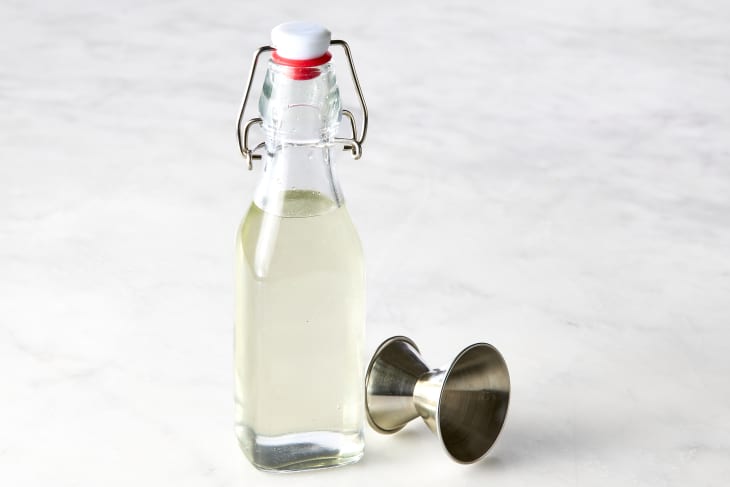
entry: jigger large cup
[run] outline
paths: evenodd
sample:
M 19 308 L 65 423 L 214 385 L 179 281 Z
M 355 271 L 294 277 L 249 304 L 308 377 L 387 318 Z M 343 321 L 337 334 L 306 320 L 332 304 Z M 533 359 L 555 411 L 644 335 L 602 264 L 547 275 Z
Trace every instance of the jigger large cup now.
M 376 351 L 369 365 L 366 378 L 366 411 L 369 424 L 379 433 L 390 434 L 398 431 L 414 418 L 421 416 L 432 431 L 437 434 L 448 454 L 457 462 L 466 464 L 475 462 L 484 456 L 497 439 L 506 418 L 510 392 L 510 381 L 506 363 L 497 349 L 487 343 L 478 343 L 469 346 L 459 353 L 449 367 L 434 370 L 426 366 L 415 343 L 407 337 L 395 336 L 382 343 Z

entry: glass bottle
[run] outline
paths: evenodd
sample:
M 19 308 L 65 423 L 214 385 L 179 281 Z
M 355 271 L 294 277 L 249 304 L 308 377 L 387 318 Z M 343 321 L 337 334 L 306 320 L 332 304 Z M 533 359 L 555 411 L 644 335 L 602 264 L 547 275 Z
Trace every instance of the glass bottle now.
M 265 138 L 264 170 L 251 205 L 239 229 L 236 241 L 235 377 L 236 431 L 242 451 L 259 470 L 292 471 L 345 465 L 359 460 L 363 453 L 363 348 L 365 315 L 365 271 L 360 241 L 348 214 L 333 163 L 334 154 L 342 150 L 336 135 L 342 116 L 341 100 L 329 51 L 329 31 L 313 24 L 290 23 L 277 26 L 271 34 L 276 48 L 270 60 L 259 102 L 260 122 Z

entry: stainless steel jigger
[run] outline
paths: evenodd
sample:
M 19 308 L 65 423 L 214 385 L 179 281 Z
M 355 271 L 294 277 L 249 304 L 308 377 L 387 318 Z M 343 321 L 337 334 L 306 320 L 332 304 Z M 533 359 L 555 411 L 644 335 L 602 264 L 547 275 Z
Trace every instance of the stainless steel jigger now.
M 449 455 L 457 462 L 466 464 L 475 462 L 484 456 L 498 437 L 506 418 L 510 392 L 510 381 L 506 363 L 497 349 L 486 343 L 473 344 L 464 349 L 447 368 L 429 369 L 422 360 L 419 350 L 413 341 L 403 336 L 395 336 L 385 341 L 378 347 L 369 365 L 366 378 L 366 413 L 369 424 L 380 433 L 391 434 L 400 430 L 412 419 L 421 416 L 432 431 L 437 434 Z

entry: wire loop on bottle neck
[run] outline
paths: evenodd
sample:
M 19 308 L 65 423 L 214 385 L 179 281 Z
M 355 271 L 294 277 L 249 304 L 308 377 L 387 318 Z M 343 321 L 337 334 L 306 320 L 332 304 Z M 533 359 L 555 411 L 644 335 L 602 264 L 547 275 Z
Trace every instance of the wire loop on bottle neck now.
M 352 138 L 335 138 L 334 142 L 343 145 L 343 150 L 349 150 L 354 159 L 359 159 L 362 154 L 362 147 L 367 133 L 368 121 L 368 115 L 367 108 L 352 58 L 349 46 L 344 40 L 331 40 L 329 45 L 342 47 L 348 60 L 351 75 L 361 106 L 363 113 L 362 132 L 358 135 L 357 125 L 354 115 L 349 110 L 343 109 L 342 114 L 349 120 L 352 133 Z M 260 56 L 267 52 L 276 51 L 272 46 L 261 46 L 254 54 L 237 122 L 237 138 L 240 151 L 246 162 L 249 170 L 253 169 L 253 160 L 260 160 L 262 155 L 254 153 L 265 146 L 261 142 L 252 149 L 248 146 L 248 136 L 250 128 L 254 125 L 262 125 L 262 120 L 259 116 L 249 120 L 242 126 L 244 114 Z

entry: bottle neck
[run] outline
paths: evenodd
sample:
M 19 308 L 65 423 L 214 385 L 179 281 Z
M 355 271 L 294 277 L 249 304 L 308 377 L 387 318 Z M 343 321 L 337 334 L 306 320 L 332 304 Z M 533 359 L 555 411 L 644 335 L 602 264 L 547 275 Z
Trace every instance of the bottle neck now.
M 341 119 L 341 103 L 333 68 L 329 63 L 305 69 L 312 70 L 302 77 L 302 68 L 297 68 L 296 76 L 292 76 L 292 69 L 270 61 L 259 104 L 265 137 L 266 151 L 263 157 L 264 173 L 254 195 L 254 202 L 262 210 L 282 216 L 312 216 L 342 206 L 344 200 L 334 169 L 333 155 L 338 153 L 332 143 Z M 294 197 L 299 198 L 308 195 L 312 200 L 332 202 L 326 205 L 314 205 L 304 211 L 312 214 L 290 214 L 286 203 Z M 301 213 L 302 207 L 296 211 Z

